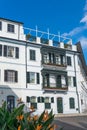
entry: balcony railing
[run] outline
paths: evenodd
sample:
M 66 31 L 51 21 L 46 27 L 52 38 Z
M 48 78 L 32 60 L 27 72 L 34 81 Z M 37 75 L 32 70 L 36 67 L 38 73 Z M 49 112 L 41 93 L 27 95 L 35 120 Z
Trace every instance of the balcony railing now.
M 47 85 L 43 86 L 43 89 L 48 90 L 58 90 L 67 91 L 68 90 L 68 86 L 64 84 L 59 85 L 61 84 L 57 85 L 56 84 L 56 83 L 50 83 L 50 86 L 45 86 Z
M 62 67 L 66 67 L 67 65 L 65 61 L 62 65 L 60 61 L 53 62 L 52 60 L 50 63 L 50 60 L 46 59 L 42 61 L 42 64 L 49 65 L 57 66 Z

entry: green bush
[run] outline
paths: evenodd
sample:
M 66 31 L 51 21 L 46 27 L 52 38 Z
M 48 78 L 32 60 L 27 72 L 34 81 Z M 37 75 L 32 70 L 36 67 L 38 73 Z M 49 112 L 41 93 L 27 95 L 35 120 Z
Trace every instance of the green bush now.
M 33 115 L 31 114 L 35 111 L 34 110 L 33 108 L 32 111 L 25 113 L 24 114 L 23 107 L 24 109 L 24 104 L 20 106 L 17 108 L 16 108 L 11 112 L 8 111 L 7 106 L 5 101 L 0 109 L 0 130 L 54 130 L 55 125 L 53 124 L 54 116 L 52 112 L 52 110 L 49 114 L 46 110 L 46 112 L 44 111 L 40 116 L 36 115 L 31 116 Z

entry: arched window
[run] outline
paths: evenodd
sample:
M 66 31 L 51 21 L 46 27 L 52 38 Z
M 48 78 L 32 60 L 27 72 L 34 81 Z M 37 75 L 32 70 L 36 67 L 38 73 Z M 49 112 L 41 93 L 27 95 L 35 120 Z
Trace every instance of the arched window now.
M 70 109 L 74 109 L 75 107 L 75 102 L 74 98 L 69 98 L 69 101 Z

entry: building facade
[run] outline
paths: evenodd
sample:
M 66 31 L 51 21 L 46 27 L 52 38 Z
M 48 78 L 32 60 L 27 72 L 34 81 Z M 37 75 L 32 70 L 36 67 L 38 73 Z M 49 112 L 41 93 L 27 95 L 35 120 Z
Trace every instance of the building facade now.
M 26 28 L 23 27 L 23 23 L 15 21 L 2 18 L 0 18 L 0 106 L 4 100 L 5 102 L 6 100 L 8 109 L 11 110 L 15 107 L 16 107 L 18 103 L 17 101 L 20 97 L 26 106 L 26 110 L 28 110 L 31 105 L 32 105 L 36 108 L 38 112 L 42 112 L 45 109 L 49 111 L 53 109 L 54 114 L 61 113 L 67 114 L 68 113 L 81 113 L 85 111 L 87 107 L 87 79 L 86 66 L 85 62 L 84 57 L 80 43 L 75 44 L 72 44 L 72 40 L 68 38 L 63 37 L 59 35 L 50 34 L 48 30 L 47 34 L 46 32 L 44 32 L 32 29 Z M 65 42 L 61 42 L 64 41 L 65 39 Z

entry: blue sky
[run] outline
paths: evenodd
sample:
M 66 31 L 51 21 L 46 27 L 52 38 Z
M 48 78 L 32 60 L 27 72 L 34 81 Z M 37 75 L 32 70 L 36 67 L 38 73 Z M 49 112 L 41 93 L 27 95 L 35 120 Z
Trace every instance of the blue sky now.
M 36 24 L 37 25 L 39 30 L 46 31 L 47 31 L 47 28 L 49 28 L 50 33 L 58 34 L 59 31 L 61 35 L 72 38 L 74 44 L 79 41 L 81 41 L 82 46 L 86 61 L 87 63 L 87 0 L 0 0 L 0 17 L 6 18 L 18 21 L 23 22 L 25 27 L 35 28 Z

